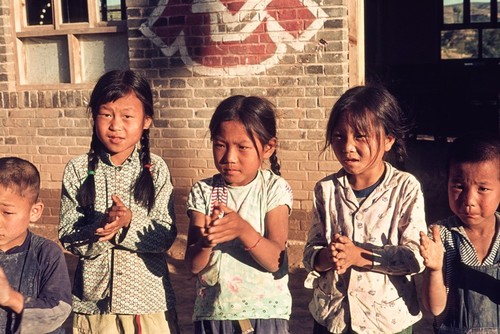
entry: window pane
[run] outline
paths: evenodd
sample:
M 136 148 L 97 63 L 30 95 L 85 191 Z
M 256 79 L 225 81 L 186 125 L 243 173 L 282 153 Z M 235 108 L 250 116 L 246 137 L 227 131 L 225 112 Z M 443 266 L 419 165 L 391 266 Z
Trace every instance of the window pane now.
M 500 58 L 500 29 L 483 29 L 483 58 Z
M 128 69 L 128 41 L 126 32 L 121 34 L 110 34 L 88 35 L 79 36 L 81 52 L 81 62 L 83 69 L 83 82 L 92 82 L 97 80 L 101 75 L 110 70 L 115 69 Z
M 26 0 L 26 9 L 27 25 L 52 25 L 53 23 L 52 11 L 51 0 Z
M 471 0 L 471 14 L 470 16 L 471 22 L 489 22 L 491 21 L 491 17 L 490 0 Z
M 88 22 L 88 13 L 87 0 L 61 0 L 62 11 L 63 23 L 69 23 Z
M 102 21 L 113 21 L 124 20 L 126 19 L 125 10 L 124 0 L 100 0 L 100 12 Z
M 66 36 L 59 36 L 55 37 L 26 38 L 22 40 L 23 44 L 24 52 L 26 56 L 26 83 L 31 84 L 56 83 L 70 83 L 70 77 L 69 69 L 68 48 Z
M 443 0 L 443 23 L 446 24 L 463 23 L 463 10 L 464 6 L 463 4 L 463 0 Z
M 476 58 L 478 57 L 478 31 L 473 29 L 464 29 L 462 30 L 446 30 L 441 32 L 441 59 L 453 59 Z
M 499 11 L 498 9 L 500 9 L 500 5 L 500 1 L 497 1 L 497 16 L 497 21 L 500 21 L 500 10 Z

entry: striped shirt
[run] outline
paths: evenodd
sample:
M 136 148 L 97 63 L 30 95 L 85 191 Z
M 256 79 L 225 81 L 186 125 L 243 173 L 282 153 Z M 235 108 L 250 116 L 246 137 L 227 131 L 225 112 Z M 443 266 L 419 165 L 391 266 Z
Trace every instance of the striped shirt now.
M 452 216 L 446 219 L 437 222 L 436 225 L 440 225 L 440 234 L 445 252 L 443 273 L 444 271 L 445 285 L 448 288 L 449 287 L 452 279 L 456 273 L 457 268 L 455 268 L 454 263 L 459 255 L 460 257 L 460 261 L 467 266 L 487 266 L 495 264 L 495 258 L 500 246 L 500 237 L 499 233 L 500 213 L 498 212 L 495 214 L 496 218 L 496 236 L 494 241 L 487 256 L 481 264 L 478 259 L 475 249 L 468 237 L 461 221 L 457 216 Z

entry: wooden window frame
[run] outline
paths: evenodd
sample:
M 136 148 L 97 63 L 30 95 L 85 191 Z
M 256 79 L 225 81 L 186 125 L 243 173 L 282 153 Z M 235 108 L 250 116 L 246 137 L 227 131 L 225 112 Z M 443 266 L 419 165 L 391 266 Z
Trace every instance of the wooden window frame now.
M 459 23 L 444 23 L 444 0 L 441 0 L 440 12 L 439 14 L 441 22 L 441 26 L 439 30 L 440 37 L 438 38 L 440 44 L 441 42 L 441 34 L 443 31 L 458 30 L 478 30 L 478 58 L 466 58 L 446 59 L 440 58 L 440 62 L 451 64 L 467 64 L 490 63 L 498 63 L 500 57 L 483 58 L 483 31 L 489 29 L 500 29 L 500 18 L 497 16 L 500 9 L 498 5 L 498 0 L 489 0 L 490 4 L 490 22 L 471 22 L 470 13 L 471 15 L 471 0 L 463 0 L 463 22 Z M 441 43 L 440 45 L 440 54 L 441 52 Z
M 82 69 L 80 59 L 81 50 L 79 40 L 77 36 L 116 33 L 124 33 L 127 29 L 127 25 L 126 20 L 108 21 L 100 21 L 99 14 L 99 10 L 96 0 L 87 0 L 88 12 L 88 22 L 70 23 L 63 23 L 63 19 L 61 9 L 61 0 L 52 0 L 53 25 L 29 26 L 27 23 L 26 0 L 11 0 L 11 6 L 14 15 L 11 16 L 12 24 L 14 28 L 13 35 L 15 41 L 16 77 L 16 84 L 24 89 L 49 89 L 53 88 L 62 89 L 76 85 L 89 87 L 94 83 L 88 83 L 82 82 Z M 70 82 L 68 83 L 39 84 L 33 83 L 26 83 L 26 56 L 23 51 L 23 38 L 36 37 L 50 37 L 53 36 L 67 36 Z
M 365 50 L 364 45 L 365 41 L 364 26 L 364 0 L 349 0 L 347 9 L 348 11 L 348 39 L 349 51 L 348 49 L 349 57 L 349 87 L 351 87 L 365 84 Z

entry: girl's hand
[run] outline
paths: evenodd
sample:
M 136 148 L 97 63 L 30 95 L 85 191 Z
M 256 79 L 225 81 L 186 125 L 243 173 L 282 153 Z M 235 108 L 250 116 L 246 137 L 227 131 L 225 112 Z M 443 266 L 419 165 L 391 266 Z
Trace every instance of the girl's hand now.
M 132 212 L 126 207 L 118 196 L 112 195 L 113 204 L 107 213 L 107 217 L 105 227 L 96 229 L 96 235 L 101 236 L 98 241 L 108 241 L 112 239 L 117 233 L 120 229 L 124 227 L 128 227 L 131 222 L 132 216 Z
M 428 268 L 433 271 L 437 271 L 441 270 L 443 265 L 444 251 L 440 235 L 440 229 L 438 225 L 434 225 L 431 227 L 432 235 L 432 239 L 428 237 L 426 233 L 420 231 L 420 248 L 419 246 L 420 253 L 424 260 L 424 265 Z
M 342 274 L 346 272 L 349 267 L 354 266 L 362 266 L 361 262 L 362 254 L 363 250 L 357 246 L 347 237 L 339 234 L 335 234 L 334 239 L 332 243 L 334 251 L 332 252 L 333 256 L 334 267 L 338 274 Z
M 239 214 L 233 211 L 221 203 L 217 203 L 214 207 L 214 212 L 211 217 L 209 225 L 206 226 L 207 238 L 212 244 L 217 244 L 233 240 L 239 238 L 248 230 L 249 224 L 239 216 Z

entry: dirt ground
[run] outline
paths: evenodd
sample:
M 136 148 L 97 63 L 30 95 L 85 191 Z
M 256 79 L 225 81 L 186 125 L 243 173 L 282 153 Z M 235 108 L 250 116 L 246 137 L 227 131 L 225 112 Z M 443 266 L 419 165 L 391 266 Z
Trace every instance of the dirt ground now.
M 186 269 L 183 261 L 185 246 L 185 240 L 179 238 L 168 252 L 169 258 L 168 262 L 171 275 L 170 276 L 176 294 L 177 302 L 176 307 L 179 319 L 179 324 L 182 334 L 186 334 L 193 333 L 193 327 L 191 319 L 195 297 L 195 280 L 192 276 Z M 313 321 L 308 310 L 308 304 L 311 297 L 311 290 L 305 289 L 303 285 L 306 273 L 301 262 L 302 256 L 302 245 L 298 244 L 289 246 L 290 281 L 289 286 L 292 296 L 292 311 L 290 323 L 291 334 L 304 334 L 311 333 Z M 432 333 L 431 321 L 429 315 L 425 314 L 424 319 L 414 326 L 414 334 L 428 334 Z M 67 259 L 70 275 L 74 274 L 75 259 L 72 255 L 67 255 Z M 71 334 L 71 317 L 65 323 L 66 332 Z

